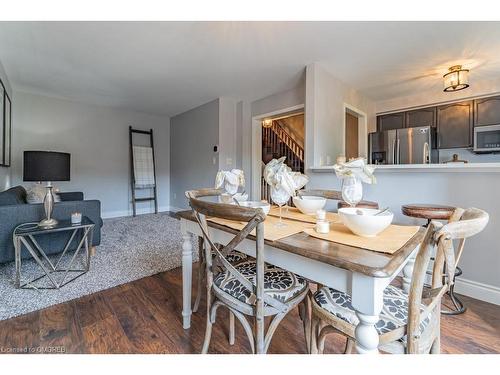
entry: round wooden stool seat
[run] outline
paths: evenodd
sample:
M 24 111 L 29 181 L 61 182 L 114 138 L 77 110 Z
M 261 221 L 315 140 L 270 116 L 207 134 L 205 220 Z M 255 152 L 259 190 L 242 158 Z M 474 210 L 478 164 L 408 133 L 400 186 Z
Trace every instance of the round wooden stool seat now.
M 355 206 L 358 208 L 367 208 L 378 209 L 379 207 L 378 203 L 377 202 L 369 201 L 361 201 Z M 337 205 L 337 207 L 338 209 L 347 207 L 351 207 L 350 206 L 347 202 L 343 201 L 339 201 Z
M 402 206 L 402 213 L 407 216 L 416 218 L 420 218 L 429 220 L 448 220 L 454 211 L 456 207 L 442 205 L 430 204 L 407 204 Z

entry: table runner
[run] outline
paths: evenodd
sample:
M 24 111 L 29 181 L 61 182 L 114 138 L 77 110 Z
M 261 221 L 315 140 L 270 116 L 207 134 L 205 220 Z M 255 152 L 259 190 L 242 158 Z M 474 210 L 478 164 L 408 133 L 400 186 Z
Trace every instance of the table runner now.
M 293 220 L 289 220 L 283 219 L 283 221 L 287 226 L 278 228 L 274 225 L 279 222 L 279 218 L 268 215 L 264 222 L 264 236 L 265 240 L 274 241 L 302 232 L 306 229 L 315 227 L 311 224 Z M 209 221 L 226 226 L 233 229 L 241 230 L 245 227 L 246 223 L 217 218 L 207 218 L 207 221 Z M 255 236 L 255 229 L 250 233 Z
M 288 219 L 300 221 L 314 224 L 316 223 L 316 219 L 315 215 L 307 215 L 302 213 L 298 208 L 292 207 L 288 207 L 288 211 L 286 207 L 282 207 L 282 217 Z M 326 212 L 326 220 L 330 222 L 340 222 L 340 219 L 336 213 L 330 212 Z M 272 216 L 279 217 L 279 207 L 275 206 L 272 206 L 268 216 Z
M 391 225 L 381 233 L 375 237 L 363 237 L 356 235 L 349 230 L 346 226 L 339 222 L 333 222 L 339 219 L 335 213 L 328 213 L 331 220 L 330 227 L 330 232 L 326 234 L 317 233 L 314 229 L 314 224 L 310 222 L 299 221 L 299 219 L 306 220 L 310 220 L 315 218 L 299 213 L 297 209 L 289 208 L 289 217 L 294 217 L 296 220 L 282 219 L 288 225 L 282 228 L 278 228 L 274 225 L 279 222 L 279 218 L 272 215 L 274 207 L 264 222 L 264 239 L 271 241 L 275 241 L 304 231 L 309 236 L 332 242 L 338 243 L 363 249 L 383 253 L 392 254 L 405 245 L 419 230 L 420 226 L 409 226 Z M 246 223 L 233 221 L 217 218 L 207 218 L 207 220 L 237 230 L 243 229 Z M 255 229 L 251 234 L 255 236 Z
M 419 230 L 420 226 L 409 226 L 391 225 L 375 237 L 362 237 L 354 234 L 344 225 L 340 223 L 336 223 L 330 225 L 330 231 L 327 235 L 318 233 L 313 229 L 305 229 L 304 232 L 313 237 L 350 246 L 356 247 L 377 252 L 392 254 L 404 246 Z

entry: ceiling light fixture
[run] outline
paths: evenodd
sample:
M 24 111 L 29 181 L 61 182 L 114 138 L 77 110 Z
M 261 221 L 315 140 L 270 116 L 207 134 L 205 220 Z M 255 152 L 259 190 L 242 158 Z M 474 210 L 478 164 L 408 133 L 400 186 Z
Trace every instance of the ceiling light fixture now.
M 262 122 L 262 126 L 265 128 L 271 128 L 272 126 L 272 121 L 271 119 L 267 119 Z
M 449 72 L 443 76 L 444 82 L 444 92 L 452 92 L 461 90 L 469 87 L 468 81 L 469 71 L 468 69 L 462 69 L 462 65 L 456 65 L 449 68 Z

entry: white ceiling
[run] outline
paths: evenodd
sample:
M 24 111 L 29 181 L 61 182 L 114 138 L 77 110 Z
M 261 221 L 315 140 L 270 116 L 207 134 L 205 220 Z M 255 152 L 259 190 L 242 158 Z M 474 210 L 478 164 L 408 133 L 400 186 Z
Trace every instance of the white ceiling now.
M 500 23 L 452 22 L 155 22 L 0 22 L 0 59 L 14 89 L 121 107 L 163 115 L 174 115 L 221 96 L 227 96 L 251 100 L 291 88 L 298 83 L 307 64 L 318 60 L 337 77 L 376 100 L 384 100 L 425 90 L 442 90 L 441 76 L 448 67 L 461 62 L 471 69 L 471 86 L 474 81 L 500 77 Z

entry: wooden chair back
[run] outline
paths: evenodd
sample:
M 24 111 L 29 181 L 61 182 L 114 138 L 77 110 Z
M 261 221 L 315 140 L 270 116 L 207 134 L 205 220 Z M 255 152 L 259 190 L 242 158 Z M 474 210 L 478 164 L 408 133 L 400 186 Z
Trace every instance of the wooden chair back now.
M 332 200 L 336 200 L 341 201 L 343 200 L 341 191 L 331 190 L 299 190 L 298 193 L 299 196 L 314 196 L 321 197 Z
M 419 349 L 420 330 L 419 325 L 434 311 L 434 318 L 439 319 L 441 299 L 452 283 L 456 265 L 453 240 L 459 240 L 462 245 L 464 240 L 482 231 L 489 221 L 489 217 L 486 212 L 475 208 L 463 209 L 457 207 L 449 223 L 444 224 L 432 220 L 428 227 L 416 258 L 409 296 L 409 304 L 407 334 L 407 353 L 417 353 Z M 435 247 L 436 251 L 432 275 L 432 288 L 424 294 L 424 285 L 429 263 Z M 446 283 L 443 284 L 443 268 L 447 273 Z M 426 300 L 426 308 L 421 312 L 422 299 Z
M 208 197 L 219 197 L 224 191 L 220 189 L 212 189 L 187 190 L 186 195 L 195 217 L 201 229 L 205 243 L 205 251 L 207 282 L 210 287 L 215 275 L 226 270 L 251 292 L 250 303 L 255 302 L 258 315 L 260 309 L 263 314 L 264 302 L 280 311 L 286 309 L 286 305 L 264 293 L 264 228 L 263 223 L 266 217 L 263 210 L 222 203 L 217 203 L 200 199 Z M 243 276 L 226 258 L 231 251 L 235 250 L 236 246 L 244 240 L 255 228 L 256 234 L 256 281 L 255 285 Z M 247 223 L 226 246 L 217 246 L 211 238 L 206 219 L 207 216 L 222 219 Z M 215 256 L 212 262 L 212 252 Z

